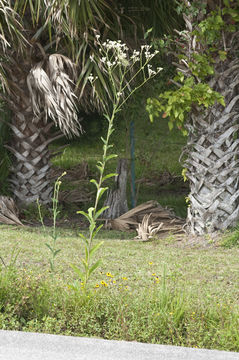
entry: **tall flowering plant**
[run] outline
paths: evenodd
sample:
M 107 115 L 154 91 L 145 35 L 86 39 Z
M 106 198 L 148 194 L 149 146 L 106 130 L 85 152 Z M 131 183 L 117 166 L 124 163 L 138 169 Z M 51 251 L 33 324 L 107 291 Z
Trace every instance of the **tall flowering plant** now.
M 102 159 L 97 164 L 99 175 L 98 181 L 92 178 L 91 182 L 96 186 L 96 193 L 94 205 L 86 211 L 78 211 L 78 213 L 84 216 L 87 220 L 89 224 L 87 236 L 80 234 L 84 244 L 84 257 L 80 260 L 83 266 L 79 267 L 72 264 L 71 266 L 81 281 L 71 286 L 76 290 L 81 289 L 85 294 L 89 279 L 92 273 L 99 267 L 101 260 L 93 261 L 93 256 L 104 242 L 95 243 L 93 241 L 103 225 L 97 225 L 97 219 L 108 207 L 98 208 L 99 201 L 108 188 L 103 186 L 106 180 L 117 175 L 116 173 L 105 174 L 105 168 L 108 161 L 118 156 L 115 154 L 109 154 L 109 150 L 114 146 L 110 142 L 110 137 L 114 130 L 114 120 L 117 114 L 132 95 L 149 80 L 157 75 L 163 68 L 152 69 L 154 67 L 149 62 L 157 55 L 158 51 L 152 51 L 151 45 L 143 45 L 139 51 L 135 50 L 131 52 L 127 45 L 123 43 L 119 40 L 115 41 L 108 40 L 102 43 L 99 35 L 96 35 L 96 43 L 99 47 L 100 59 L 95 59 L 92 55 L 90 58 L 92 62 L 99 61 L 102 73 L 107 74 L 108 78 L 112 85 L 113 93 L 108 95 L 109 99 L 107 103 L 103 100 L 97 90 L 97 83 L 98 77 L 90 73 L 88 80 L 93 88 L 94 97 L 99 103 L 103 109 L 103 114 L 108 123 L 108 127 L 106 136 L 101 138 L 103 145 L 103 150 Z

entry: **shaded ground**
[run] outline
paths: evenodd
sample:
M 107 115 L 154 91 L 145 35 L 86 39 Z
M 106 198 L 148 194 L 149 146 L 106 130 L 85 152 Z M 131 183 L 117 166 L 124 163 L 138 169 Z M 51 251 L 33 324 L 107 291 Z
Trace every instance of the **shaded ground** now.
M 57 222 L 57 226 L 74 228 L 81 227 L 88 227 L 83 217 L 77 214 L 77 210 L 87 210 L 94 200 L 94 188 L 90 182 L 94 175 L 90 170 L 88 165 L 85 161 L 67 170 L 66 174 L 62 179 L 62 183 L 59 195 L 59 209 L 60 211 Z M 164 207 L 171 209 L 174 214 L 183 218 L 186 216 L 186 209 L 185 198 L 188 192 L 188 188 L 187 184 L 183 182 L 182 177 L 171 175 L 168 171 L 161 174 L 152 174 L 151 176 L 141 178 L 136 181 L 136 195 L 138 199 L 138 204 L 151 200 L 155 200 Z M 19 215 L 22 222 L 31 226 L 40 226 L 38 210 L 34 205 L 26 209 Z M 51 209 L 42 206 L 42 213 L 44 220 L 45 226 L 53 226 Z M 57 179 L 63 172 L 62 168 L 57 167 L 52 169 L 52 178 Z M 130 184 L 128 184 L 128 201 L 130 209 Z M 111 183 L 107 184 L 110 188 Z

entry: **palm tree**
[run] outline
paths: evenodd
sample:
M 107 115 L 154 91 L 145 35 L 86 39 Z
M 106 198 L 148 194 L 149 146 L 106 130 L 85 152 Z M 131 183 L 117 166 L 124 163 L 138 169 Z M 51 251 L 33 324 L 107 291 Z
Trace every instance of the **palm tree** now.
M 97 90 L 107 103 L 111 97 L 111 90 L 107 82 L 107 74 L 101 71 L 98 60 L 99 55 L 94 36 L 99 33 L 103 39 L 107 37 L 122 38 L 127 23 L 134 29 L 139 29 L 136 21 L 141 13 L 141 20 L 145 14 L 139 11 L 145 4 L 140 2 L 134 7 L 135 1 L 97 0 L 0 0 L 0 77 L 2 84 L 0 96 L 12 114 L 10 124 L 12 134 L 11 143 L 6 147 L 14 154 L 14 160 L 11 179 L 13 193 L 19 204 L 27 204 L 33 202 L 38 198 L 40 202 L 45 203 L 50 201 L 52 188 L 50 176 L 50 159 L 52 155 L 48 147 L 51 142 L 64 134 L 68 136 L 79 135 L 82 130 L 77 117 L 76 100 L 79 100 L 77 105 L 83 108 L 85 112 L 100 109 L 100 104 L 95 102 L 92 89 L 88 84 L 88 76 L 92 73 L 98 77 L 96 84 Z M 154 0 L 153 4 L 157 10 L 169 14 L 170 10 L 166 0 Z M 52 128 L 55 123 L 61 131 L 52 135 Z M 148 0 L 147 5 L 148 14 L 154 14 Z M 129 4 L 137 12 L 127 13 Z M 74 83 L 79 91 L 76 98 L 74 90 Z M 168 27 L 169 22 L 164 22 Z M 93 56 L 95 61 L 90 61 Z
M 239 165 L 238 156 L 239 150 L 238 129 L 239 107 L 239 97 L 238 93 L 239 79 L 238 75 L 239 71 L 238 46 L 239 31 L 233 23 L 239 20 L 238 13 L 239 7 L 237 1 L 231 1 L 229 13 L 217 7 L 218 21 L 223 21 L 225 25 L 218 32 L 217 36 L 214 40 L 213 46 L 220 51 L 218 55 L 213 57 L 214 67 L 213 75 L 208 76 L 206 80 L 212 90 L 219 92 L 224 97 L 225 107 L 217 103 L 207 109 L 194 105 L 186 125 L 188 132 L 188 142 L 186 152 L 187 157 L 185 165 L 187 169 L 187 174 L 190 184 L 190 205 L 188 209 L 187 228 L 190 233 L 197 234 L 211 233 L 217 230 L 223 230 L 235 225 L 239 218 Z M 193 54 L 206 54 L 212 45 L 202 40 L 195 41 L 194 24 L 195 19 L 191 16 L 185 17 L 188 34 L 185 50 L 190 58 Z M 180 64 L 178 70 L 186 76 L 190 75 L 187 64 Z M 216 9 L 215 2 L 208 1 L 208 7 Z M 235 21 L 229 14 L 232 9 Z M 196 81 L 201 82 L 200 78 L 195 77 Z M 210 33 L 204 34 L 209 39 Z M 206 19 L 204 14 L 200 20 Z
M 11 179 L 13 193 L 19 204 L 27 204 L 33 202 L 38 198 L 40 202 L 45 203 L 50 202 L 52 187 L 50 176 L 50 162 L 51 154 L 48 147 L 51 142 L 64 134 L 68 136 L 79 135 L 82 130 L 78 120 L 76 105 L 76 96 L 74 92 L 74 84 L 77 79 L 76 62 L 81 64 L 80 75 L 78 81 L 81 91 L 80 95 L 81 103 L 85 108 L 94 106 L 88 100 L 88 96 L 82 97 L 83 91 L 87 95 L 87 78 L 94 65 L 99 74 L 102 86 L 106 88 L 106 83 L 95 63 L 90 65 L 88 57 L 90 52 L 94 53 L 94 38 L 95 32 L 105 31 L 111 26 L 114 19 L 114 7 L 109 5 L 111 1 L 97 0 L 67 0 L 63 1 L 55 0 L 50 1 L 46 0 L 20 0 L 16 1 L 6 0 L 0 0 L 0 75 L 2 85 L 0 95 L 2 100 L 11 111 L 10 129 L 12 133 L 11 142 L 7 147 L 14 155 L 14 161 Z M 53 134 L 51 130 L 54 124 L 59 127 L 60 132 Z
M 239 218 L 239 142 L 238 138 L 239 100 L 238 90 L 239 86 L 239 60 L 238 56 L 239 42 L 239 6 L 238 1 L 219 1 L 203 0 L 200 4 L 196 1 L 182 0 L 186 6 L 184 10 L 185 30 L 178 33 L 177 38 L 173 43 L 173 49 L 177 59 L 176 67 L 178 75 L 172 82 L 178 86 L 177 90 L 168 91 L 159 95 L 159 99 L 148 99 L 148 109 L 152 116 L 164 111 L 163 117 L 169 116 L 169 125 L 173 128 L 173 121 L 180 128 L 183 124 L 188 134 L 188 142 L 183 154 L 186 155 L 185 165 L 186 175 L 189 180 L 190 188 L 187 222 L 187 229 L 189 233 L 200 235 L 218 230 L 223 230 L 235 225 Z

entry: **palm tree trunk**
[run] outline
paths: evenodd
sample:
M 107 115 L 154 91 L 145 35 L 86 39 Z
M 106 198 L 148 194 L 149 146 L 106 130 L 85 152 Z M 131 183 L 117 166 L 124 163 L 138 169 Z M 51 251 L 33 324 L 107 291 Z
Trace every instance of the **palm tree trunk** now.
M 12 185 L 12 191 L 19 205 L 23 206 L 35 202 L 38 198 L 41 203 L 47 203 L 51 201 L 52 183 L 50 176 L 50 159 L 51 155 L 48 146 L 50 142 L 63 135 L 50 136 L 50 128 L 52 127 L 53 123 L 46 124 L 42 118 L 35 118 L 32 112 L 26 110 L 15 114 L 10 126 L 12 130 L 12 144 L 6 147 L 14 154 L 15 159 L 10 181 Z
M 235 225 L 239 217 L 239 144 L 238 133 L 239 127 L 238 123 L 239 115 L 239 96 L 237 91 L 239 83 L 238 73 L 239 67 L 239 61 L 237 59 L 233 61 L 226 61 L 223 66 L 216 68 L 216 75 L 212 80 L 210 85 L 215 90 L 224 95 L 226 105 L 224 109 L 220 104 L 216 104 L 207 110 L 198 108 L 194 108 L 187 126 L 189 134 L 186 152 L 187 158 L 185 165 L 187 169 L 187 174 L 190 184 L 190 192 L 189 196 L 190 204 L 188 208 L 187 231 L 193 234 L 198 234 L 211 233 L 217 230 L 223 230 Z
M 47 123 L 44 111 L 40 116 L 36 116 L 33 112 L 29 91 L 27 84 L 27 76 L 31 68 L 31 64 L 23 61 L 14 68 L 7 68 L 9 77 L 11 80 L 9 83 L 9 96 L 5 98 L 8 105 L 12 112 L 12 118 L 9 125 L 12 132 L 11 143 L 5 146 L 14 154 L 13 164 L 9 181 L 11 184 L 11 189 L 18 206 L 24 206 L 34 202 L 38 199 L 42 203 L 47 203 L 51 201 L 51 193 L 53 189 L 52 182 L 50 178 L 50 160 L 51 156 L 48 145 L 54 140 L 62 136 L 58 134 L 51 135 L 50 132 L 53 122 Z

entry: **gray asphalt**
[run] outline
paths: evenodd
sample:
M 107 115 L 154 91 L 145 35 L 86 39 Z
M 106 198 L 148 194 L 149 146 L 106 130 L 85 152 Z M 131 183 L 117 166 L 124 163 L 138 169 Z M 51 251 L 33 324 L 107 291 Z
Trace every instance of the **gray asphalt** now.
M 213 350 L 196 349 L 181 347 L 140 343 L 134 342 L 107 340 L 92 338 L 85 338 L 44 334 L 9 331 L 0 330 L 0 359 L 3 360 L 86 360 L 239 360 L 239 353 Z

